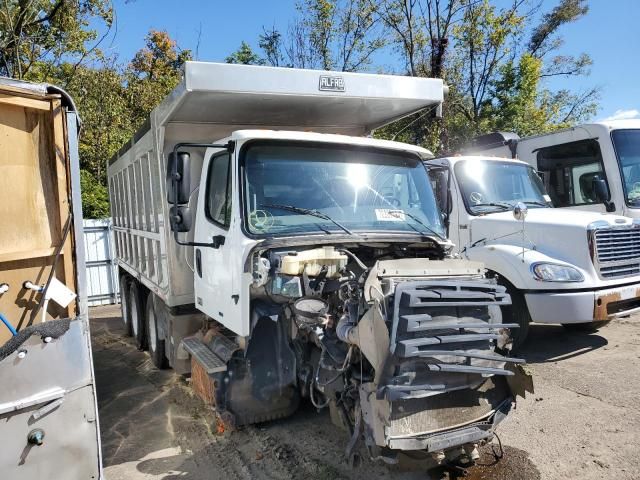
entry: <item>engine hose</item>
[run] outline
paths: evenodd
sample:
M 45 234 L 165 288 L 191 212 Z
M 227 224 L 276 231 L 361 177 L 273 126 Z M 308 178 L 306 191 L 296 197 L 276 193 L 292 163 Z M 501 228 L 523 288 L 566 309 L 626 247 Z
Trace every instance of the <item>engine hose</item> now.
M 318 404 L 314 396 L 315 389 L 314 387 L 315 383 L 315 379 L 314 381 L 310 387 L 309 397 L 313 406 L 319 410 L 324 408 L 329 405 L 330 400 L 327 396 L 326 400 L 324 404 Z
M 9 329 L 13 336 L 15 336 L 18 334 L 17 332 L 10 322 L 0 313 L 0 321 Z

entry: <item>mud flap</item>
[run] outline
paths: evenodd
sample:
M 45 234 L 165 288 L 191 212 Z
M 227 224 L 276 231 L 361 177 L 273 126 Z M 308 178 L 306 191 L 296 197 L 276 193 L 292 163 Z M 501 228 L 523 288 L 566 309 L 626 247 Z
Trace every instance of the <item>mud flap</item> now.
M 235 357 L 230 360 L 226 380 L 228 382 L 225 396 L 227 409 L 234 415 L 236 425 L 252 424 L 284 417 L 290 415 L 297 409 L 299 402 L 295 371 L 296 365 L 295 355 L 286 338 L 282 317 L 275 320 L 268 316 L 261 316 L 255 326 L 244 357 Z

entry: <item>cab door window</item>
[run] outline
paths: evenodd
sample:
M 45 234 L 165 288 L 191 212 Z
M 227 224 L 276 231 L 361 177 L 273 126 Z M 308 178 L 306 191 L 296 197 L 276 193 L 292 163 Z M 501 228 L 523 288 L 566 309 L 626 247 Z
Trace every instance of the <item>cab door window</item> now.
M 546 188 L 552 200 L 553 205 L 557 207 L 567 207 L 603 203 L 598 199 L 593 187 L 594 180 L 600 178 L 606 180 L 603 164 L 601 151 L 597 140 L 591 139 L 547 147 L 539 150 L 537 155 L 538 169 L 541 174 Z
M 230 224 L 231 214 L 231 172 L 230 163 L 231 157 L 227 152 L 213 157 L 210 162 L 207 183 L 206 201 L 205 212 L 208 219 L 218 225 L 224 228 L 228 228 Z

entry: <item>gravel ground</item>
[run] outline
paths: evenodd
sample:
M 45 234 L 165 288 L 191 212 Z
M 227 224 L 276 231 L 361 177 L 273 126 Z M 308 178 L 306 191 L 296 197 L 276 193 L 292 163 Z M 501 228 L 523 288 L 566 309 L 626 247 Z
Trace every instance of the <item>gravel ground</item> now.
M 136 350 L 131 339 L 122 336 L 119 306 L 97 307 L 90 312 L 106 480 L 171 479 L 322 479 L 351 478 L 436 479 L 451 476 L 442 472 L 426 472 L 419 463 L 404 459 L 399 466 L 388 468 L 365 459 L 357 469 L 351 469 L 342 458 L 347 435 L 332 425 L 328 415 L 305 405 L 291 418 L 222 434 L 212 431 L 212 414 L 191 392 L 187 383 L 170 371 L 159 371 L 154 368 L 147 354 Z M 635 466 L 640 435 L 640 403 L 637 399 L 640 382 L 640 317 L 616 321 L 595 334 L 568 333 L 560 326 L 534 325 L 531 329 L 531 337 L 522 354 L 533 369 L 536 393 L 518 402 L 517 408 L 498 430 L 504 449 L 503 457 L 496 460 L 497 444 L 485 448 L 479 465 L 470 470 L 464 478 L 469 480 L 510 479 L 639 479 Z

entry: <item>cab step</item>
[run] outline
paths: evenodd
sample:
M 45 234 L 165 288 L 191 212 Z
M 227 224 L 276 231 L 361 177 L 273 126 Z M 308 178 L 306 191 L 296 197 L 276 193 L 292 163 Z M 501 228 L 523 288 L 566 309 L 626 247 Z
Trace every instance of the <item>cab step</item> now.
M 217 373 L 227 371 L 227 363 L 208 348 L 201 340 L 196 337 L 187 337 L 182 340 L 182 344 L 184 348 L 203 368 L 207 374 Z

